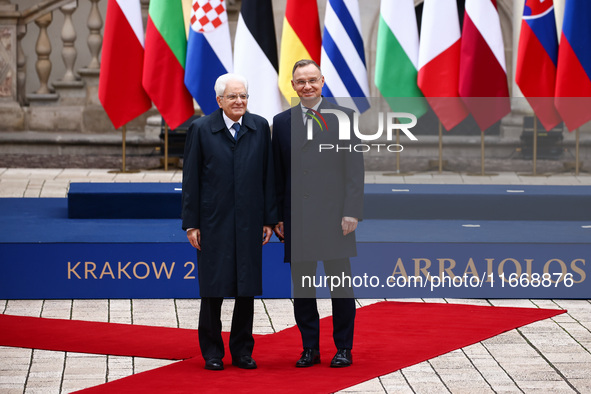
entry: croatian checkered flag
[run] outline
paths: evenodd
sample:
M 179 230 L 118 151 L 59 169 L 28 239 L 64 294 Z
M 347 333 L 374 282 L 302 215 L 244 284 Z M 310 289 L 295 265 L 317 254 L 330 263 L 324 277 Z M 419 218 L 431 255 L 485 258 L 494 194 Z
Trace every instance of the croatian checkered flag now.
M 225 4 L 224 0 L 193 0 L 188 41 L 185 74 L 185 85 L 206 115 L 215 111 L 218 107 L 215 97 L 214 86 L 216 79 L 221 75 L 232 71 L 232 54 L 230 34 Z

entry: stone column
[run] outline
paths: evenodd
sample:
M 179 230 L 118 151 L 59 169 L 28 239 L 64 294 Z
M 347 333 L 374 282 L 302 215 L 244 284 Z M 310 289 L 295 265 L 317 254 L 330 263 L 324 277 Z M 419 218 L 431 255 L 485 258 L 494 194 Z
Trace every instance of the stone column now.
M 17 6 L 12 4 L 9 0 L 0 0 L 0 130 L 22 130 L 24 127 L 24 114 L 18 102 L 17 85 L 17 26 L 19 14 Z
M 64 75 L 61 80 L 54 82 L 53 86 L 59 95 L 60 104 L 65 105 L 80 106 L 84 106 L 86 92 L 84 88 L 84 82 L 75 74 L 74 67 L 77 56 L 77 52 L 75 48 L 75 43 L 77 36 L 72 19 L 72 15 L 76 10 L 78 6 L 78 1 L 73 2 L 63 6 L 60 9 L 64 15 L 64 24 L 62 29 L 61 36 L 63 43 L 62 56 L 66 70 Z M 76 112 L 81 113 L 81 109 Z
M 87 67 L 77 70 L 86 86 L 86 100 L 82 117 L 82 132 L 96 132 L 113 131 L 112 125 L 101 104 L 98 98 L 98 89 L 100 69 L 99 55 L 102 48 L 102 40 L 103 17 L 100 12 L 98 4 L 101 0 L 90 0 L 91 4 L 91 9 L 88 17 L 87 24 L 89 34 L 87 42 L 91 56 L 91 60 Z

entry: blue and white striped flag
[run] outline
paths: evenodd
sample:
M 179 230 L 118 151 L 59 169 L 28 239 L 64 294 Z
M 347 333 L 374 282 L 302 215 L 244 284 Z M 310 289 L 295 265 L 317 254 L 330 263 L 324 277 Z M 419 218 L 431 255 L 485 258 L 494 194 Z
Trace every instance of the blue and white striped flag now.
M 351 107 L 361 113 L 369 109 L 369 89 L 363 42 L 361 30 L 359 7 L 357 0 L 328 0 L 326 9 L 321 57 L 321 68 L 326 81 L 321 93 L 326 97 L 335 97 L 340 105 Z M 342 98 L 354 98 L 347 100 Z

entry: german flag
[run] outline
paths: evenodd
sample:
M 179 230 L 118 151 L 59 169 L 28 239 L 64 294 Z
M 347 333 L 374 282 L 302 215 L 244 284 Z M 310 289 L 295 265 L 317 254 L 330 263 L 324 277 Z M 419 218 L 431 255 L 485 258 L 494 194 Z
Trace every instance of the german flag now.
M 278 82 L 280 91 L 291 105 L 291 98 L 296 96 L 291 84 L 293 64 L 298 61 L 304 59 L 311 59 L 320 64 L 321 44 L 321 36 L 318 9 L 316 0 L 287 0 L 285 16 L 283 24 L 282 36 L 280 54 Z

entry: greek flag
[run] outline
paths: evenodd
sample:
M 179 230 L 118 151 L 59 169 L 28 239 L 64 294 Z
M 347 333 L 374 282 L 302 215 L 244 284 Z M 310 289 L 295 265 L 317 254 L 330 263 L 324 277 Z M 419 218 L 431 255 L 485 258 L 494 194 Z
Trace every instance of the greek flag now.
M 321 56 L 321 65 L 325 81 L 322 93 L 325 97 L 334 97 L 339 105 L 349 107 L 361 113 L 369 109 L 369 91 L 363 41 L 361 34 L 361 27 L 358 0 L 328 0 L 326 9 Z

